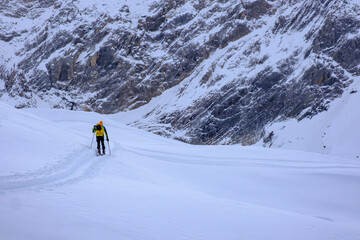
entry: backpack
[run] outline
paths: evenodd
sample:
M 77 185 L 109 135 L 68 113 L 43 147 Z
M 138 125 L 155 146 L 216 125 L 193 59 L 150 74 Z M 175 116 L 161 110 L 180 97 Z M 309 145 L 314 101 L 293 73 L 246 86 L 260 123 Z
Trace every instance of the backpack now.
M 101 125 L 94 125 L 94 129 L 98 131 L 102 130 Z

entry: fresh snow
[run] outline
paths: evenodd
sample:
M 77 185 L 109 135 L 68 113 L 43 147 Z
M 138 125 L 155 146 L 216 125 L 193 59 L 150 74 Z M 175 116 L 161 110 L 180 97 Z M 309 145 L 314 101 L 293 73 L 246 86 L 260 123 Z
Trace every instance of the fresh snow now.
M 181 239 L 202 240 L 275 239 L 358 240 L 360 235 L 360 161 L 343 158 L 301 151 L 236 146 L 192 146 L 128 127 L 119 121 L 122 115 L 110 115 L 43 108 L 19 110 L 0 102 L 0 149 L 1 153 L 0 170 L 0 239 L 13 240 L 34 239 L 64 239 L 69 240 L 128 239 Z M 103 120 L 109 134 L 111 155 L 95 157 L 95 143 L 90 147 L 93 135 L 91 129 L 99 120 Z
M 360 112 L 359 106 L 360 100 L 360 84 L 359 86 L 360 77 L 354 77 L 355 81 L 344 92 L 341 98 L 336 99 L 330 103 L 327 111 L 322 112 L 311 118 L 306 118 L 300 121 L 293 119 L 281 122 L 277 122 L 270 125 L 266 128 L 267 134 L 273 131 L 274 137 L 272 143 L 272 147 L 277 147 L 285 149 L 292 149 L 308 151 L 355 159 L 360 162 L 360 146 L 359 148 L 360 130 L 359 126 Z

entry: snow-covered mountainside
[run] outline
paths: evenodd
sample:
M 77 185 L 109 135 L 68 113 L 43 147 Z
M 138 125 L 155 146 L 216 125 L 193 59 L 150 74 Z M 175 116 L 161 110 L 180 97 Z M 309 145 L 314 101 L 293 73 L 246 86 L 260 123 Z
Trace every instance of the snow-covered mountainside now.
M 266 240 L 358 240 L 360 235 L 360 165 L 359 161 L 305 152 L 249 146 L 196 146 L 165 138 L 124 125 L 108 116 L 89 112 L 42 108 L 19 109 L 0 103 L 0 153 L 0 240 L 47 240 L 51 239 L 68 240 L 130 240 L 236 240 L 243 239 Z M 110 137 L 111 155 L 96 157 L 94 142 L 91 150 L 92 125 L 102 119 Z
M 3 101 L 15 97 L 18 108 L 48 103 L 50 107 L 89 110 L 105 113 L 112 113 L 140 108 L 143 113 L 131 122 L 132 125 L 195 144 L 241 143 L 245 145 L 255 143 L 262 139 L 270 146 L 273 142 L 272 132 L 266 128 L 273 123 L 290 119 L 300 120 L 310 118 L 327 109 L 333 100 L 340 97 L 351 84 L 359 80 L 360 70 L 360 5 L 358 0 L 291 0 L 224 0 L 220 1 L 176 0 L 147 1 L 143 0 L 106 1 L 84 0 L 60 0 L 44 1 L 6 0 L 0 4 L 0 94 Z M 358 88 L 350 90 L 355 96 Z

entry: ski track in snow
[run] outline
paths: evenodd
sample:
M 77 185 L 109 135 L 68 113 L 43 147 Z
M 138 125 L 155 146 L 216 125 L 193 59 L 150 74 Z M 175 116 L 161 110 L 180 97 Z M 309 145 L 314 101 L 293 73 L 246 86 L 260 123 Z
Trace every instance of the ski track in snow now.
M 22 174 L 16 174 L 5 176 L 0 176 L 0 192 L 5 191 L 24 190 L 45 189 L 68 184 L 73 184 L 79 181 L 91 178 L 97 175 L 101 167 L 107 160 L 109 156 L 98 157 L 100 158 L 94 158 L 93 151 L 89 151 L 89 148 L 84 147 L 66 156 L 63 161 L 60 161 L 52 165 L 46 166 L 38 170 Z
M 355 165 L 337 165 L 318 161 L 314 161 L 308 160 L 308 161 L 297 159 L 278 159 L 274 158 L 268 159 L 264 158 L 244 157 L 238 157 L 234 158 L 228 157 L 223 157 L 223 158 L 207 156 L 206 159 L 208 160 L 203 160 L 204 156 L 199 156 L 187 154 L 176 154 L 169 152 L 151 150 L 143 148 L 124 147 L 124 150 L 143 156 L 147 157 L 151 157 L 155 160 L 157 160 L 175 163 L 190 164 L 199 165 L 222 166 L 245 166 L 262 167 L 285 168 L 308 169 L 360 169 L 360 167 Z
M 0 176 L 0 192 L 22 190 L 46 189 L 69 184 L 73 184 L 79 181 L 95 177 L 99 173 L 100 169 L 109 160 L 109 155 L 98 157 L 94 157 L 93 150 L 85 146 L 81 149 L 75 150 L 74 152 L 64 157 L 63 161 L 59 161 L 54 164 L 46 166 L 40 169 L 22 174 L 18 173 L 4 176 Z M 311 161 L 288 159 L 273 159 L 246 157 L 223 157 L 223 158 L 207 156 L 205 161 L 203 156 L 197 156 L 193 154 L 177 154 L 170 152 L 153 150 L 142 148 L 128 147 L 124 146 L 121 150 L 145 157 L 149 157 L 157 161 L 165 161 L 163 162 L 197 165 L 232 167 L 254 167 L 307 169 L 360 169 L 360 166 L 350 165 L 334 165 L 317 161 Z

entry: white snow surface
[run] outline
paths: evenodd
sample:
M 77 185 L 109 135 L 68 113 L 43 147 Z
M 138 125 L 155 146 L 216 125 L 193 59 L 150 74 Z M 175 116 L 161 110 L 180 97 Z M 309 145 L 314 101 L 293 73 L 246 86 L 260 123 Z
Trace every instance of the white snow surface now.
M 257 147 L 227 146 L 193 146 L 171 140 L 137 129 L 131 128 L 116 120 L 119 116 L 43 108 L 31 109 L 16 109 L 0 102 L 0 149 L 1 153 L 0 170 L 0 239 L 12 240 L 35 239 L 97 240 L 128 239 L 140 240 L 151 239 L 231 240 L 248 239 L 274 239 L 358 240 L 360 235 L 360 161 L 301 151 Z M 95 157 L 95 143 L 90 147 L 93 135 L 91 129 L 99 120 L 103 120 L 110 137 L 111 155 Z
M 293 119 L 281 122 L 273 123 L 266 127 L 267 133 L 274 132 L 274 137 L 273 142 L 271 147 L 308 151 L 335 156 L 350 158 L 360 160 L 360 129 L 359 125 L 360 113 L 359 105 L 360 101 L 360 78 L 355 76 L 355 82 L 348 87 L 344 92 L 341 98 L 336 99 L 330 103 L 329 109 L 316 115 L 312 118 L 306 118 L 300 121 Z M 259 141 L 258 145 L 262 145 Z

